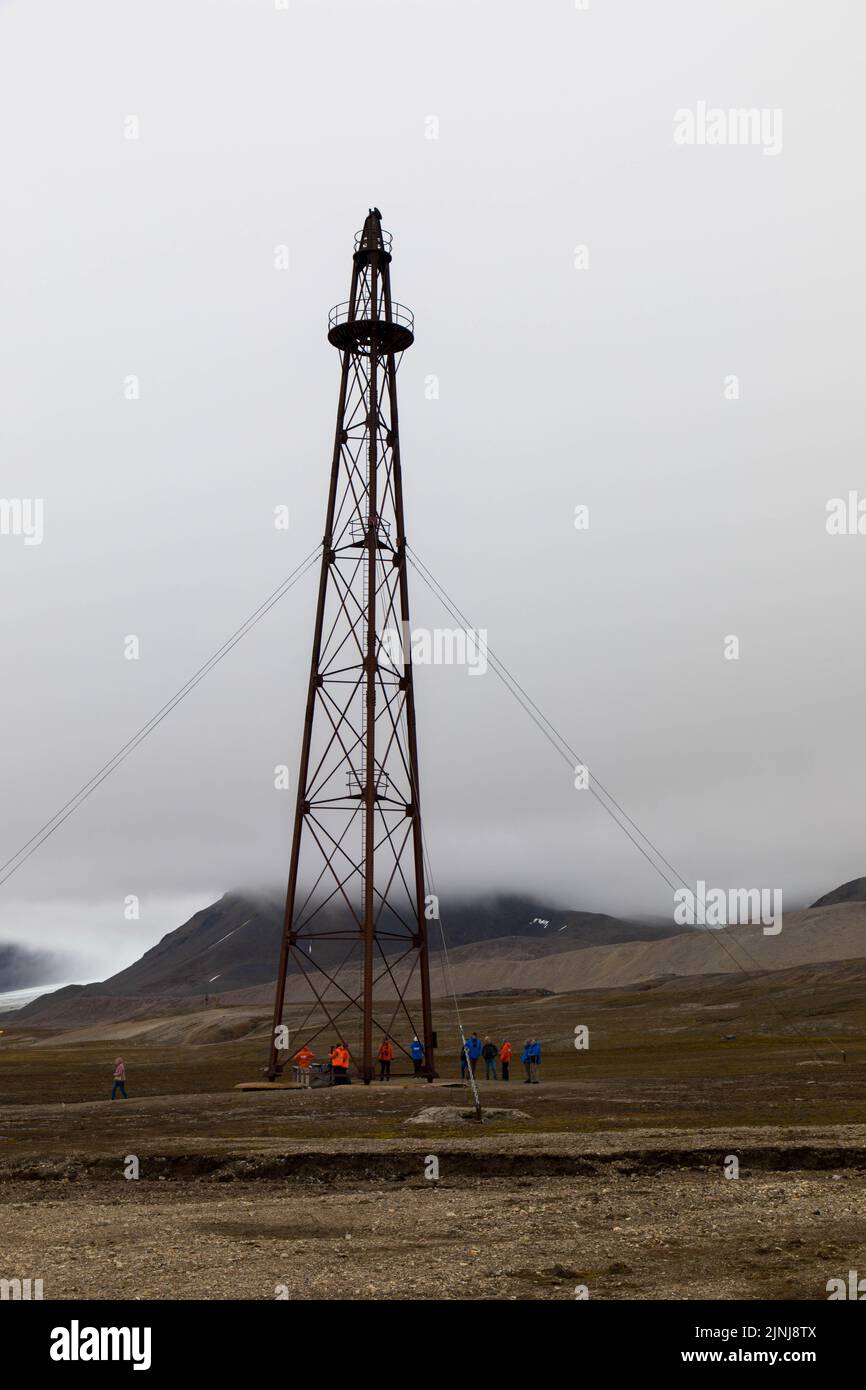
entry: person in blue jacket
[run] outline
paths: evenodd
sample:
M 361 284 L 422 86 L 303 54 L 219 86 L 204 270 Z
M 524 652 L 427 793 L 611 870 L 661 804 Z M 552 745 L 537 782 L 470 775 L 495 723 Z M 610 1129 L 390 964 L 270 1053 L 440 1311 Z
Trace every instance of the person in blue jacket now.
M 538 1071 L 541 1061 L 541 1047 L 540 1042 L 536 1039 L 531 1039 L 530 1044 L 531 1066 L 531 1080 L 532 1084 L 539 1084 L 538 1079 Z
M 421 1072 L 421 1066 L 424 1059 L 424 1047 L 417 1036 L 415 1035 L 410 1046 L 410 1053 L 413 1063 L 414 1073 L 417 1077 Z
M 466 1050 L 474 1077 L 476 1073 L 477 1063 L 482 1051 L 482 1043 L 477 1033 L 474 1031 L 466 1043 Z

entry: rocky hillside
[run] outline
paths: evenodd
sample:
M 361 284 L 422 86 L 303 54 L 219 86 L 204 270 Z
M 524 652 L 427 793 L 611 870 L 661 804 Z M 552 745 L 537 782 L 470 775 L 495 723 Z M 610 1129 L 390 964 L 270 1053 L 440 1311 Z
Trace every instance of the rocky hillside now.
M 778 935 L 765 935 L 759 926 L 733 926 L 721 931 L 626 921 L 608 916 L 548 908 L 529 898 L 503 897 L 451 905 L 445 923 L 454 988 L 462 995 L 515 989 L 560 993 L 586 989 L 617 988 L 666 979 L 817 967 L 825 962 L 866 960 L 866 905 L 847 883 L 806 911 L 786 913 Z M 15 1013 L 15 1021 L 49 1026 L 83 1024 L 93 1017 L 118 1020 L 170 1014 L 181 1008 L 200 1008 L 207 995 L 212 1006 L 266 1007 L 272 998 L 283 909 L 276 898 L 229 893 L 167 936 L 130 967 L 100 984 L 70 987 L 42 997 Z M 438 929 L 431 932 L 431 985 L 435 996 L 448 994 Z M 330 964 L 338 984 L 351 994 L 357 989 L 357 962 L 341 970 L 337 960 Z M 309 999 L 308 985 L 297 974 L 288 981 L 287 1000 Z M 409 965 L 395 965 L 395 977 L 401 978 Z M 321 943 L 330 946 L 345 952 L 343 943 Z
M 143 955 L 139 961 L 93 988 L 105 995 L 194 994 L 220 994 L 273 980 L 276 973 L 283 913 L 282 903 L 275 897 L 229 893 L 169 934 Z M 449 948 L 468 947 L 478 943 L 516 936 L 544 943 L 544 947 L 557 951 L 619 942 L 654 940 L 681 929 L 627 922 L 602 914 L 558 911 L 525 898 L 501 897 L 454 905 L 449 911 L 446 927 Z M 316 958 L 326 965 L 343 960 L 346 953 L 346 942 L 316 942 Z M 335 908 L 323 921 L 330 926 L 342 924 Z M 434 924 L 430 946 L 435 951 L 441 944 Z
M 847 882 L 843 884 L 817 900 L 811 907 L 817 908 L 845 903 L 860 902 L 866 902 L 866 878 L 861 877 Z
M 85 986 L 70 986 L 24 1007 L 15 1015 L 19 1020 L 45 1018 L 54 1010 L 84 1018 L 90 1000 L 100 999 L 100 1009 L 115 1017 L 128 1016 L 128 1008 L 144 1014 L 150 1000 L 160 1012 L 172 998 L 202 1000 L 260 986 L 270 987 L 277 969 L 283 906 L 277 895 L 228 893 L 162 939 L 133 964 L 105 981 Z M 523 941 L 526 956 L 549 956 L 623 942 L 649 942 L 689 930 L 663 923 L 631 922 L 603 914 L 556 909 L 532 899 L 515 896 L 496 896 L 450 904 L 445 927 L 449 949 L 463 950 L 498 941 Z M 336 967 L 346 956 L 346 942 L 323 941 L 316 945 L 316 957 L 323 965 Z M 434 922 L 429 943 L 434 954 L 441 949 L 441 932 Z M 336 908 L 325 923 L 336 925 Z M 123 1001 L 142 1001 L 140 1007 Z
M 866 958 L 866 904 L 852 903 L 785 914 L 781 933 L 766 937 L 759 926 L 731 926 L 722 931 L 688 928 L 687 933 L 656 941 L 632 941 L 561 951 L 549 950 L 540 942 L 523 938 L 503 938 L 449 950 L 450 977 L 459 995 L 515 987 L 563 993 L 585 989 L 618 988 L 673 978 L 767 972 Z M 431 986 L 435 996 L 444 997 L 448 992 L 440 955 L 431 956 Z M 232 1002 L 252 1006 L 266 1003 L 268 986 L 256 986 L 232 996 Z M 309 993 L 301 978 L 289 979 L 286 999 L 300 1003 Z M 337 983 L 350 992 L 357 989 L 357 968 L 337 974 Z M 396 967 L 396 979 L 404 977 L 406 966 Z

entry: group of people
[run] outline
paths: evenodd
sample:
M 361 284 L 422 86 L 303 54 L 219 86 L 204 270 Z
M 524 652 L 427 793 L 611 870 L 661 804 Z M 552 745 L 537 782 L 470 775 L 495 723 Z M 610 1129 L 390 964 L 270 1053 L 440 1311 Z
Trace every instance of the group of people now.
M 497 1060 L 500 1066 L 502 1081 L 509 1082 L 513 1052 L 512 1044 L 507 1040 L 497 1045 L 488 1036 L 482 1041 L 474 1031 L 464 1042 L 460 1055 L 461 1079 L 465 1080 L 470 1070 L 475 1078 L 479 1060 L 484 1060 L 485 1080 L 497 1080 Z M 350 1084 L 349 1070 L 351 1065 L 351 1056 L 348 1048 L 343 1042 L 337 1042 L 330 1048 L 329 1061 L 334 1085 Z M 541 1044 L 536 1038 L 526 1039 L 521 1057 L 526 1073 L 525 1084 L 538 1084 L 538 1071 L 541 1060 Z M 395 1054 L 392 1036 L 385 1034 L 378 1050 L 379 1080 L 385 1082 L 391 1080 L 391 1067 Z M 119 1093 L 126 1100 L 126 1072 L 123 1058 L 116 1058 L 111 1099 Z M 415 1076 L 421 1075 L 424 1061 L 424 1045 L 416 1035 L 412 1039 L 409 1049 Z M 306 1043 L 291 1058 L 301 1072 L 308 1073 L 315 1054 Z
M 342 1042 L 338 1042 L 331 1048 L 329 1056 L 332 1074 L 333 1085 L 340 1085 L 349 1084 L 349 1069 L 351 1062 L 351 1058 L 349 1050 Z
M 510 1068 L 513 1057 L 513 1048 L 511 1042 L 506 1040 L 497 1045 L 489 1036 L 482 1041 L 474 1031 L 469 1038 L 465 1038 L 460 1054 L 461 1079 L 465 1080 L 469 1072 L 476 1078 L 479 1060 L 484 1062 L 485 1080 L 497 1081 L 497 1060 L 500 1064 L 502 1081 L 510 1082 Z M 525 1069 L 525 1084 L 538 1084 L 538 1071 L 541 1061 L 541 1045 L 538 1039 L 530 1038 L 525 1040 L 520 1059 Z
M 500 1045 L 487 1036 L 483 1041 L 475 1031 L 465 1041 L 460 1051 L 461 1080 L 466 1080 L 469 1073 L 477 1078 L 479 1061 L 484 1061 L 484 1080 L 509 1082 L 511 1064 L 514 1056 L 513 1045 L 505 1039 Z M 329 1061 L 334 1085 L 349 1084 L 350 1052 L 344 1042 L 337 1042 L 330 1048 Z M 527 1038 L 519 1058 L 525 1070 L 525 1084 L 538 1084 L 538 1073 L 541 1062 L 541 1044 L 537 1038 Z M 384 1082 L 390 1081 L 392 1064 L 395 1056 L 395 1044 L 391 1035 L 385 1033 L 378 1050 L 379 1081 Z M 421 1076 L 425 1057 L 424 1046 L 416 1034 L 412 1039 L 409 1049 L 415 1076 Z M 294 1065 L 307 1073 L 315 1055 L 306 1043 L 293 1057 Z M 501 1071 L 497 1076 L 497 1063 Z
M 349 1070 L 351 1063 L 351 1056 L 348 1048 L 343 1042 L 336 1042 L 329 1051 L 329 1062 L 334 1085 L 349 1084 Z M 394 1042 L 391 1036 L 385 1034 L 378 1049 L 379 1081 L 391 1081 L 391 1067 L 395 1054 Z M 423 1044 L 416 1035 L 412 1040 L 409 1049 L 415 1077 L 421 1074 L 425 1054 Z M 304 1073 L 308 1072 L 315 1055 L 306 1043 L 292 1058 L 293 1063 Z
M 380 1070 L 379 1081 L 391 1081 L 391 1065 L 394 1058 L 394 1048 L 393 1039 L 386 1033 L 378 1050 L 377 1059 Z M 424 1045 L 415 1034 L 409 1048 L 410 1057 L 413 1063 L 413 1071 L 415 1076 L 420 1075 L 424 1058 Z
M 348 1084 L 348 1075 L 351 1062 L 351 1056 L 348 1048 L 343 1042 L 337 1042 L 330 1049 L 328 1058 L 334 1084 Z M 294 1055 L 292 1060 L 296 1068 L 307 1074 L 316 1055 L 308 1044 L 304 1044 Z

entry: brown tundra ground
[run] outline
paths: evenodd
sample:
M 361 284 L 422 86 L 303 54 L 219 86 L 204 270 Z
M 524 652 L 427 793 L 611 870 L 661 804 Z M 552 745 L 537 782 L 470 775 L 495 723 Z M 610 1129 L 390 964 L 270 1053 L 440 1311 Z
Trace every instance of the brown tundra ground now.
M 524 1086 L 518 1064 L 509 1083 L 481 1084 L 483 1105 L 518 1112 L 482 1124 L 460 1117 L 472 1098 L 456 1081 L 454 1029 L 441 1005 L 442 1082 L 432 1085 L 398 1074 L 389 1085 L 309 1091 L 237 1091 L 233 1087 L 262 1073 L 265 1017 L 251 1017 L 244 1037 L 195 1044 L 148 1041 L 143 1021 L 57 1035 L 25 1029 L 8 1016 L 0 1043 L 0 1198 L 4 1234 L 0 1278 L 42 1278 L 45 1298 L 665 1299 L 826 1300 L 828 1280 L 866 1269 L 866 1011 L 848 975 L 672 981 L 658 987 L 549 997 L 492 997 L 460 1001 L 467 1027 L 519 1044 L 531 1031 L 545 1046 L 540 1086 Z M 130 1100 L 108 1101 L 114 1056 L 127 1060 Z M 239 1015 L 216 1009 L 209 1024 L 213 1038 L 238 1032 Z M 572 1046 L 576 1024 L 589 1027 L 589 1050 Z M 427 1107 L 439 1112 L 434 1125 L 411 1122 Z M 201 1014 L 188 1021 L 201 1037 Z

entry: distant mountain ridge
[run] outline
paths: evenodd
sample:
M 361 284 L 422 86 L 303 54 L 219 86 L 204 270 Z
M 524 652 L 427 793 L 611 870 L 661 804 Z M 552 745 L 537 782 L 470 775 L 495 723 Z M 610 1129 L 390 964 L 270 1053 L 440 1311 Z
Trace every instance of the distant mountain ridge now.
M 866 902 L 866 877 L 862 877 L 846 882 L 814 902 L 811 907 L 816 908 L 846 903 Z
M 630 988 L 671 978 L 799 968 L 818 970 L 830 962 L 866 960 L 866 878 L 841 885 L 807 910 L 785 914 L 782 932 L 767 936 L 758 925 L 732 926 L 720 931 L 671 926 L 663 922 L 631 922 L 601 914 L 547 908 L 527 896 L 503 895 L 451 904 L 446 921 L 451 978 L 458 994 L 520 989 L 546 994 L 602 988 Z M 283 909 L 276 895 L 228 893 L 161 940 L 132 965 L 104 982 L 56 990 L 15 1011 L 15 1022 L 50 1027 L 102 1019 L 142 1018 L 201 1008 L 204 996 L 231 1008 L 267 1008 L 272 1001 Z M 437 925 L 431 934 L 431 986 L 438 997 L 448 993 Z M 334 988 L 355 989 L 358 976 L 336 962 Z M 307 998 L 309 989 L 297 972 L 287 983 L 287 1000 Z M 395 962 L 395 978 L 402 978 L 410 966 Z M 346 943 L 322 942 L 324 948 Z
M 106 995 L 221 993 L 272 981 L 276 975 L 284 908 L 282 902 L 275 896 L 229 892 L 163 938 L 132 965 L 93 988 Z M 453 904 L 448 910 L 445 930 L 449 950 L 506 937 L 531 937 L 542 943 L 542 950 L 560 950 L 622 942 L 656 940 L 688 929 L 630 922 L 603 914 L 553 909 L 532 899 L 511 894 Z M 341 960 L 346 952 L 345 942 L 316 942 L 317 959 L 324 965 Z M 441 948 L 441 935 L 434 921 L 429 934 L 431 952 Z M 326 923 L 336 925 L 345 915 L 335 907 L 323 916 Z
M 106 998 L 125 997 L 219 995 L 273 982 L 276 975 L 284 906 L 276 894 L 229 892 L 161 939 L 135 963 L 100 983 L 67 987 L 64 995 L 88 994 Z M 521 895 L 502 895 L 454 902 L 448 909 L 445 930 L 449 951 L 502 939 L 531 939 L 530 956 L 542 955 L 630 941 L 655 941 L 690 929 L 667 924 L 632 922 L 605 914 L 557 909 Z M 323 965 L 338 964 L 346 953 L 345 942 L 324 941 L 316 945 L 316 957 Z M 441 934 L 435 921 L 430 932 L 431 953 L 441 950 Z M 329 918 L 335 922 L 338 914 L 335 908 Z

